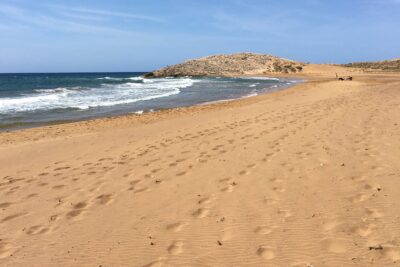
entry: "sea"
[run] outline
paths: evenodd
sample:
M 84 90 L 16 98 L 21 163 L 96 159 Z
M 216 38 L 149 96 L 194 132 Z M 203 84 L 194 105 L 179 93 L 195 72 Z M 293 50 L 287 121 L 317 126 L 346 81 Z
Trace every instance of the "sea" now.
M 129 114 L 139 115 L 164 109 L 197 105 L 212 102 L 242 98 L 275 91 L 286 88 L 301 81 L 297 79 L 257 77 L 236 77 L 232 78 L 220 77 L 172 77 L 147 79 L 143 77 L 144 72 L 132 72 L 114 73 L 46 73 L 24 74 L 0 74 L 0 131 L 22 128 L 33 127 L 55 123 Z

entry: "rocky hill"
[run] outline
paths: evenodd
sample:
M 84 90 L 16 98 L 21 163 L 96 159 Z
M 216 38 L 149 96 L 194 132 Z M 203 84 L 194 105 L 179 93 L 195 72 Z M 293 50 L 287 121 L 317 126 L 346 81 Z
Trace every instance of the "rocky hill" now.
M 373 62 L 359 62 L 346 64 L 342 65 L 346 67 L 361 68 L 366 71 L 370 70 L 375 71 L 400 71 L 400 59 L 392 59 L 394 60 L 389 60 Z
M 228 76 L 251 75 L 274 73 L 291 73 L 302 72 L 304 64 L 286 59 L 281 58 L 270 55 L 247 53 L 237 53 L 239 54 L 223 55 L 215 55 L 187 61 L 183 63 L 172 66 L 169 66 L 146 74 L 145 77 L 168 77 L 191 76 Z

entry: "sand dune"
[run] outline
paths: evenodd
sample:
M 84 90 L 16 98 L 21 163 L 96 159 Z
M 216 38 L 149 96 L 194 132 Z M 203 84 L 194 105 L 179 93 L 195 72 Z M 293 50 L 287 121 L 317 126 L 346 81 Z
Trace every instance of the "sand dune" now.
M 309 82 L 284 91 L 226 103 L 178 109 L 139 116 L 129 116 L 52 126 L 0 134 L 0 266 L 298 266 L 400 266 L 400 164 L 400 143 L 399 132 L 400 106 L 399 75 L 367 75 L 351 71 L 356 80 L 341 82 L 333 80 L 331 74 L 338 70 L 346 74 L 346 70 L 329 67 L 323 71 L 310 67 L 303 70 Z

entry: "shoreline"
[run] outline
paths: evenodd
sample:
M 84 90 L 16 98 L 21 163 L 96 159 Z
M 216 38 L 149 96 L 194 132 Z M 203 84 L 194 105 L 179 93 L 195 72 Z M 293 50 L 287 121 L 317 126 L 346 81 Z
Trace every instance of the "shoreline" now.
M 140 116 L 151 113 L 160 112 L 166 112 L 171 111 L 175 109 L 181 109 L 194 107 L 199 106 L 204 106 L 233 101 L 239 100 L 251 97 L 255 97 L 261 95 L 274 93 L 282 90 L 286 90 L 297 85 L 305 82 L 305 80 L 292 76 L 288 75 L 286 76 L 280 76 L 279 78 L 293 79 L 291 84 L 282 85 L 273 90 L 266 92 L 258 93 L 254 94 L 246 95 L 236 98 L 224 99 L 201 103 L 196 104 L 187 106 L 180 106 L 169 108 L 161 108 L 156 110 L 150 111 L 142 111 L 130 112 L 121 114 L 113 115 L 98 116 L 90 118 L 65 120 L 59 120 L 51 121 L 40 123 L 41 122 L 33 123 L 36 125 L 32 125 L 32 123 L 15 123 L 16 126 L 9 127 L 9 125 L 0 128 L 0 133 L 9 133 L 13 132 L 45 127 L 51 127 L 59 125 L 75 123 L 84 122 L 94 121 L 104 119 L 116 119 L 120 117 L 128 116 L 129 117 Z M 258 77 L 262 78 L 265 77 L 276 78 L 270 75 L 263 75 L 255 76 L 251 75 L 242 77 Z M 232 78 L 231 76 L 225 76 L 228 78 Z
M 68 114 L 66 114 L 65 119 L 61 118 L 47 121 L 17 122 L 5 124 L 0 126 L 0 132 L 10 132 L 27 129 L 40 127 L 51 126 L 59 124 L 69 123 L 99 119 L 104 118 L 111 118 L 128 115 L 141 115 L 145 113 L 151 113 L 155 111 L 169 110 L 172 109 L 186 107 L 201 105 L 205 105 L 209 103 L 213 103 L 229 101 L 248 97 L 251 95 L 267 94 L 279 90 L 284 90 L 293 85 L 301 82 L 303 80 L 292 77 L 281 77 L 279 78 L 292 79 L 285 82 L 273 77 L 262 75 L 254 76 L 253 74 L 248 76 L 242 76 L 204 77 L 202 78 L 224 78 L 245 79 L 249 78 L 254 79 L 256 83 L 258 79 L 264 80 L 262 79 L 267 78 L 276 79 L 282 83 L 269 88 L 265 90 L 267 91 L 248 94 L 231 98 L 226 98 L 218 100 L 200 100 L 201 98 L 197 101 L 204 101 L 206 102 L 192 103 L 188 102 L 187 104 L 183 103 L 177 103 L 176 106 L 166 107 L 159 106 L 158 108 L 152 108 L 148 110 L 142 109 L 144 110 L 129 111 L 129 108 L 125 108 L 111 112 L 107 112 L 98 114 L 95 113 L 91 115 L 86 115 L 82 114 L 75 118 L 69 118 Z M 163 97 L 155 99 L 162 101 Z M 136 110 L 135 106 L 130 109 Z M 117 108 L 118 104 L 113 106 Z M 97 108 L 96 106 L 93 110 Z

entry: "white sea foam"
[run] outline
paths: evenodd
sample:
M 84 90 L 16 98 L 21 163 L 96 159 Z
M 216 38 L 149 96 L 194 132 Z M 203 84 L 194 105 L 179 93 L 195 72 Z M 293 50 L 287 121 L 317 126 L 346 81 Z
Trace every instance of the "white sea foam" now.
M 135 77 L 131 80 L 143 80 L 143 83 L 130 82 L 119 84 L 103 84 L 98 88 L 69 88 L 39 89 L 35 90 L 36 94 L 21 96 L 10 98 L 0 98 L 0 114 L 14 113 L 16 112 L 44 110 L 72 108 L 81 109 L 87 109 L 95 107 L 108 106 L 131 103 L 176 95 L 180 93 L 180 89 L 193 85 L 196 81 L 190 78 L 170 79 L 144 79 Z
M 110 77 L 106 76 L 106 77 L 97 78 L 97 80 L 102 80 L 119 81 L 130 80 L 137 81 L 141 81 L 145 79 L 142 77 L 128 77 L 124 78 Z
M 253 80 L 267 80 L 276 81 L 280 81 L 280 79 L 279 78 L 269 77 L 239 77 L 240 79 Z
M 66 93 L 70 91 L 68 88 L 67 88 L 59 87 L 61 88 L 47 89 L 38 89 L 34 90 L 35 92 L 42 93 Z

